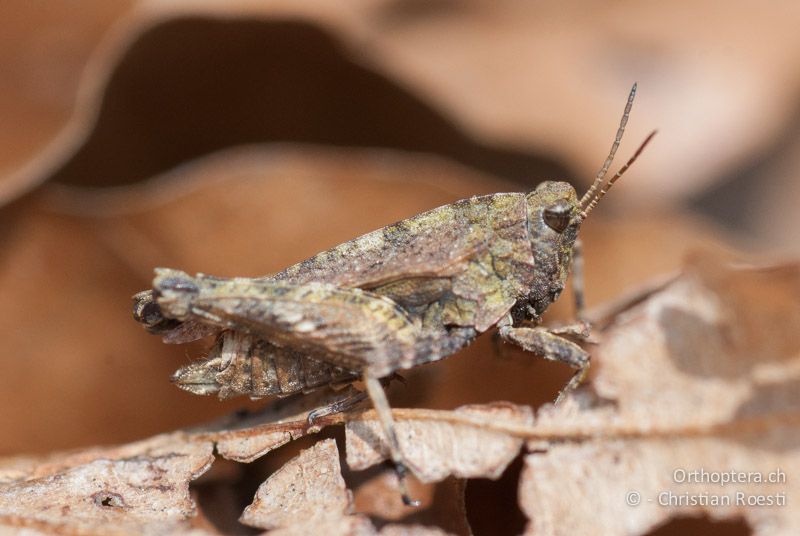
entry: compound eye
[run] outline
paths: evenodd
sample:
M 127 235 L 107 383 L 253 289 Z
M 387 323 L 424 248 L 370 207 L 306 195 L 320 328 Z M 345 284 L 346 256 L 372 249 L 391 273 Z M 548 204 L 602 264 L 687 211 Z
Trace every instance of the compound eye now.
M 559 233 L 563 232 L 569 225 L 571 218 L 571 205 L 565 200 L 561 200 L 544 209 L 543 218 L 545 222 L 550 228 Z

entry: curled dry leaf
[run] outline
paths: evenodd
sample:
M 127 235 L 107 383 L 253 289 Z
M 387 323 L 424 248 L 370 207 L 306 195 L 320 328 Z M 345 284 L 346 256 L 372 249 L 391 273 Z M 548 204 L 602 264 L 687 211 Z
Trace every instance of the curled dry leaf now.
M 0 7 L 0 70 L 3 74 L 0 86 L 0 205 L 46 180 L 57 166 L 70 156 L 79 146 L 90 127 L 99 106 L 100 92 L 95 90 L 105 76 L 111 59 L 124 44 L 121 40 L 113 50 L 104 50 L 101 44 L 116 21 L 129 11 L 135 0 L 100 1 L 87 0 L 77 9 L 72 5 L 56 3 L 4 2 Z
M 0 138 L 0 203 L 72 167 L 72 178 L 97 173 L 85 152 L 86 145 L 96 144 L 95 158 L 131 158 L 131 167 L 149 163 L 173 165 L 227 145 L 270 139 L 304 139 L 402 146 L 462 153 L 467 137 L 513 147 L 543 147 L 578 164 L 587 180 L 610 141 L 602 125 L 614 123 L 625 90 L 638 78 L 650 103 L 630 128 L 637 139 L 655 125 L 663 129 L 663 138 L 642 166 L 658 185 L 633 184 L 632 190 L 654 201 L 688 193 L 718 178 L 746 155 L 764 146 L 792 115 L 797 87 L 797 6 L 789 2 L 773 10 L 752 10 L 747 5 L 723 7 L 712 1 L 643 5 L 593 5 L 566 9 L 561 2 L 526 3 L 513 0 L 492 3 L 491 9 L 479 3 L 461 1 L 421 3 L 391 0 L 349 3 L 332 9 L 326 2 L 93 2 L 78 12 L 48 8 L 49 17 L 16 5 L 3 20 L 12 40 L 0 63 L 8 75 L 0 105 L 12 126 Z M 430 122 L 414 125 L 408 113 L 386 116 L 413 100 L 419 101 L 403 111 L 418 112 Z M 713 152 L 700 150 L 708 139 L 725 139 Z M 387 78 L 366 92 L 354 79 L 373 81 Z M 449 148 L 439 143 L 440 133 L 451 134 Z M 359 121 L 378 108 L 380 120 Z M 152 138 L 124 134 L 138 127 Z M 387 132 L 374 132 L 375 125 L 389 125 Z M 317 69 L 320 59 L 336 67 Z M 379 139 L 364 140 L 367 131 Z M 18 32 L 35 26 L 39 32 Z M 282 58 L 270 54 L 280 47 Z
M 221 431 L 215 434 L 217 452 L 224 458 L 241 462 L 248 463 L 281 446 L 307 433 L 308 427 L 298 427 L 295 422 L 283 428 L 278 425 L 272 424 L 262 427 L 237 431 Z M 302 419 L 305 416 L 298 416 Z
M 399 442 L 409 467 L 416 477 L 425 482 L 439 481 L 450 475 L 466 478 L 486 477 L 497 479 L 519 452 L 523 440 L 492 430 L 484 430 L 474 426 L 431 420 L 414 420 L 413 414 L 410 419 L 398 421 L 396 428 Z M 388 447 L 378 422 L 374 420 L 353 420 L 346 424 L 347 444 L 346 449 L 348 466 L 356 470 L 365 469 L 388 458 L 389 454 Z M 472 415 L 486 419 L 499 419 L 524 425 L 532 425 L 533 415 L 531 408 L 507 403 L 497 403 L 483 406 L 467 406 L 454 410 L 458 414 Z
M 540 412 L 535 431 L 575 440 L 527 455 L 520 488 L 520 504 L 530 519 L 528 535 L 577 535 L 601 533 L 611 535 L 638 535 L 675 516 L 708 514 L 712 519 L 744 518 L 757 535 L 796 534 L 800 529 L 800 512 L 790 501 L 800 495 L 800 389 L 800 267 L 793 265 L 765 269 L 725 267 L 714 259 L 695 258 L 683 275 L 643 302 L 618 315 L 602 337 L 602 342 L 594 353 L 598 364 L 593 386 L 598 399 L 582 408 L 576 398 L 564 406 Z M 771 472 L 780 482 L 772 483 L 733 481 L 726 486 L 706 480 L 734 471 L 767 478 Z

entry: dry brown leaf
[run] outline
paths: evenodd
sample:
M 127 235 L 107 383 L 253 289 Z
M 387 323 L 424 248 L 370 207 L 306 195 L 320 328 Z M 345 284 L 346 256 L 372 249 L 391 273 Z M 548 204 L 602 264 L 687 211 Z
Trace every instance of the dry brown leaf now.
M 0 84 L 0 115 L 2 122 L 0 129 L 0 205 L 43 181 L 78 148 L 99 104 L 99 94 L 93 88 L 105 74 L 107 61 L 96 62 L 98 55 L 104 56 L 101 44 L 111 28 L 134 4 L 134 0 L 82 1 L 79 10 L 73 5 L 58 3 L 42 4 L 11 0 L 0 4 L 0 71 L 4 72 Z
M 15 128 L 5 138 L 7 168 L 0 199 L 8 199 L 54 175 L 54 168 L 77 166 L 73 179 L 95 168 L 82 168 L 83 149 L 94 142 L 126 159 L 150 142 L 125 133 L 143 128 L 153 138 L 170 129 L 141 127 L 150 115 L 165 123 L 163 108 L 174 111 L 170 127 L 185 135 L 174 135 L 140 154 L 139 163 L 157 162 L 160 154 L 192 147 L 167 167 L 230 144 L 272 139 L 321 138 L 356 124 L 373 108 L 362 105 L 331 119 L 302 112 L 323 102 L 340 110 L 361 87 L 353 79 L 386 81 L 354 101 L 390 111 L 418 99 L 409 111 L 425 108 L 443 133 L 453 134 L 450 150 L 469 137 L 508 147 L 540 147 L 580 167 L 580 177 L 588 181 L 605 152 L 627 88 L 638 79 L 643 95 L 630 135 L 637 140 L 654 127 L 662 128 L 662 137 L 640 166 L 653 182 L 633 184 L 626 193 L 657 201 L 697 191 L 770 143 L 792 115 L 798 85 L 796 7 L 792 2 L 771 10 L 755 10 L 746 3 L 731 7 L 712 0 L 651 5 L 584 5 L 573 9 L 558 2 L 530 3 L 509 0 L 488 5 L 465 1 L 425 3 L 386 0 L 377 2 L 355 2 L 333 8 L 325 2 L 117 2 L 82 10 L 80 17 L 44 16 L 32 9 L 5 19 L 10 30 L 44 19 L 51 32 L 17 34 L 4 64 L 15 68 L 20 55 L 29 61 L 9 76 L 8 124 L 28 126 L 21 137 Z M 352 76 L 320 80 L 310 60 L 304 76 L 290 70 L 262 91 L 246 92 L 282 63 L 252 64 L 250 57 L 266 58 L 276 39 L 293 55 L 290 64 L 305 66 L 305 49 L 290 44 L 326 42 L 315 53 L 341 70 L 353 69 Z M 404 121 L 408 113 L 361 124 L 362 130 L 394 122 L 394 132 L 381 137 L 381 145 L 424 144 L 437 147 L 437 136 Z M 229 118 L 197 129 L 197 119 L 224 108 Z M 231 76 L 209 78 L 194 65 L 209 66 L 207 74 L 246 65 L 250 68 Z M 281 102 L 275 95 L 289 98 L 279 110 L 257 100 L 268 89 L 272 97 L 263 102 Z M 283 131 L 271 128 L 292 109 L 297 114 Z M 60 99 L 26 99 L 31 94 L 56 92 Z M 711 152 L 704 150 L 708 140 L 725 140 Z M 352 92 L 331 96 L 349 82 Z M 194 78 L 169 66 L 179 62 Z M 78 88 L 83 88 L 80 107 L 75 105 Z M 157 106 L 174 93 L 183 97 Z M 185 102 L 197 104 L 184 116 Z M 100 150 L 95 156 L 104 159 L 110 151 Z M 60 132 L 59 144 L 47 144 Z M 266 118 L 253 110 L 268 110 Z M 302 85 L 302 92 L 285 84 Z
M 396 473 L 391 467 L 379 466 L 377 473 L 354 485 L 354 508 L 357 512 L 368 515 L 379 525 L 389 522 L 381 530 L 401 530 L 412 526 L 419 527 L 437 527 L 447 533 L 465 536 L 472 534 L 466 515 L 465 494 L 467 480 L 450 477 L 435 484 L 424 484 L 411 475 L 407 479 L 406 483 L 410 496 L 421 503 L 417 508 L 404 505 L 398 491 L 398 483 Z
M 196 507 L 189 494 L 189 483 L 207 470 L 213 461 L 211 442 L 193 442 L 184 434 L 177 433 L 118 448 L 102 449 L 52 457 L 34 464 L 25 464 L 14 474 L 9 471 L 14 460 L 6 461 L 3 473 L 6 481 L 0 488 L 0 529 L 27 528 L 39 531 L 60 533 L 159 534 L 171 532 L 203 532 L 192 528 L 191 520 L 196 514 Z
M 38 110 L 10 101 L 7 106 L 24 126 L 32 123 L 32 151 L 15 154 L 26 132 L 5 135 L 10 154 L 0 154 L 0 161 L 11 160 L 7 169 L 0 169 L 0 204 L 6 203 L 48 180 L 69 184 L 104 186 L 142 181 L 188 161 L 234 145 L 272 141 L 294 141 L 405 148 L 450 155 L 484 169 L 506 169 L 518 176 L 534 171 L 563 171 L 547 159 L 489 146 L 468 138 L 450 119 L 346 50 L 336 29 L 312 15 L 316 5 L 323 19 L 324 3 L 310 3 L 312 17 L 287 15 L 282 7 L 257 13 L 240 3 L 166 4 L 158 2 L 122 2 L 76 23 L 88 26 L 83 39 L 95 45 L 93 57 L 87 58 L 86 50 L 66 50 L 76 59 L 59 63 L 69 81 L 59 88 L 47 59 L 30 55 L 9 78 L 10 86 L 23 88 L 35 82 L 34 90 L 61 92 L 58 109 L 40 105 Z M 68 27 L 45 28 L 53 32 L 74 33 L 76 21 L 63 18 Z M 44 115 L 51 123 L 40 129 L 37 115 Z M 48 18 L 33 10 L 20 18 Z M 41 55 L 54 51 L 39 45 Z
M 341 472 L 338 448 L 334 440 L 328 439 L 319 442 L 287 463 L 260 486 L 252 504 L 244 510 L 241 520 L 246 525 L 267 529 L 282 527 L 291 527 L 299 522 L 304 526 L 311 527 L 325 523 L 328 519 L 341 517 L 351 512 L 352 494 L 346 487 Z
M 438 490 L 436 484 L 423 484 L 411 474 L 407 479 L 406 485 L 409 491 L 409 495 L 421 504 L 419 508 L 412 507 L 404 504 L 401 497 L 397 494 L 398 484 L 396 472 L 390 467 L 380 466 L 375 468 L 377 474 L 361 473 L 355 473 L 356 476 L 367 475 L 362 481 L 358 481 L 354 489 L 354 510 L 385 521 L 401 521 L 422 511 L 429 512 L 433 505 L 435 499 L 434 495 Z M 463 490 L 461 490 L 461 501 L 463 506 Z
M 423 482 L 435 482 L 452 475 L 462 478 L 498 478 L 519 452 L 522 440 L 507 435 L 470 426 L 431 421 L 399 421 L 396 428 L 398 440 L 409 467 L 413 474 Z M 362 470 L 389 458 L 389 452 L 379 422 L 356 420 L 347 423 L 347 463 L 351 469 Z M 498 419 L 530 426 L 533 419 L 532 408 L 499 402 L 488 406 L 468 406 L 456 409 L 455 413 L 473 415 L 487 419 Z
M 529 535 L 584 534 L 638 535 L 675 516 L 708 514 L 713 519 L 745 518 L 757 535 L 796 534 L 800 529 L 800 511 L 791 505 L 791 498 L 800 495 L 800 484 L 792 476 L 800 472 L 800 279 L 798 265 L 761 269 L 730 269 L 705 256 L 693 261 L 684 275 L 642 303 L 617 316 L 595 353 L 597 364 L 593 388 L 601 403 L 580 408 L 576 400 L 540 414 L 534 429 L 568 437 L 583 437 L 583 442 L 551 445 L 546 451 L 528 454 L 521 484 L 520 503 L 530 519 Z M 689 472 L 759 472 L 763 477 L 773 470 L 788 476 L 784 483 L 731 483 L 724 485 L 683 481 Z M 783 506 L 758 506 L 737 504 L 737 500 L 782 500 L 789 501 Z M 730 505 L 702 504 L 717 499 L 732 501 Z M 640 500 L 640 504 L 628 505 L 625 500 Z
M 278 399 L 259 411 L 242 416 L 236 415 L 221 420 L 213 425 L 201 428 L 196 437 L 215 441 L 215 451 L 224 458 L 245 463 L 250 463 L 271 451 L 301 436 L 319 431 L 320 427 L 307 422 L 308 412 L 331 403 L 332 398 L 352 396 L 359 392 L 352 385 L 348 386 L 332 393 L 324 389 L 283 400 Z
M 425 3 L 390 1 L 352 3 L 347 10 L 313 3 L 272 2 L 266 10 L 255 6 L 252 13 L 267 17 L 280 14 L 309 20 L 333 31 L 346 45 L 350 54 L 412 88 L 456 120 L 464 130 L 479 139 L 498 140 L 511 147 L 541 146 L 579 166 L 581 180 L 590 180 L 609 144 L 608 128 L 613 129 L 626 92 L 634 80 L 640 83 L 640 98 L 628 136 L 641 140 L 652 128 L 661 128 L 661 138 L 639 165 L 650 182 L 633 184 L 625 194 L 657 202 L 693 193 L 741 163 L 743 156 L 763 148 L 785 125 L 795 109 L 794 97 L 798 88 L 796 19 L 800 14 L 796 5 L 782 4 L 780 11 L 758 12 L 746 4 L 725 7 L 714 1 L 637 5 L 599 3 L 569 7 L 560 2 L 533 3 L 511 0 L 486 4 L 464 1 Z M 708 140 L 725 140 L 725 146 L 706 151 Z M 214 6 L 206 13 L 221 14 Z
M 247 463 L 252 461 L 302 435 L 303 431 L 286 430 L 274 431 L 270 425 L 264 433 L 256 432 L 247 436 L 240 434 L 225 434 L 217 442 L 218 453 L 225 458 Z

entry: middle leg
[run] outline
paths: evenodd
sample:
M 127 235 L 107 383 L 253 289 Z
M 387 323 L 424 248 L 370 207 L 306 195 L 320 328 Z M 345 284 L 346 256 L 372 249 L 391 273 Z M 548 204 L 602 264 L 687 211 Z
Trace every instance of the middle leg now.
M 390 406 L 384 390 L 380 380 L 365 374 L 364 379 L 367 391 L 375 409 L 380 423 L 389 446 L 390 455 L 397 475 L 403 503 L 410 506 L 415 506 L 419 505 L 419 501 L 412 500 L 409 495 L 406 484 L 405 479 L 408 470 L 401 451 Z

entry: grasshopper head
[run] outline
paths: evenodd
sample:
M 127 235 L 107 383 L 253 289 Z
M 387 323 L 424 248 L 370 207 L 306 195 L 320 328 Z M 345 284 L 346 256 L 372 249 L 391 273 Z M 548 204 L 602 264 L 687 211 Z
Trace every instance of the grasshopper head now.
M 572 260 L 574 247 L 580 225 L 616 182 L 638 157 L 656 133 L 652 132 L 639 147 L 631 158 L 610 178 L 606 180 L 607 174 L 621 140 L 637 89 L 636 83 L 631 90 L 610 152 L 587 192 L 579 200 L 573 187 L 566 182 L 543 182 L 532 192 L 527 195 L 527 209 L 528 229 L 535 263 L 534 278 L 528 300 L 534 315 L 540 315 L 559 295 L 564 287 Z
M 580 206 L 575 189 L 567 182 L 548 181 L 539 184 L 535 190 L 526 195 L 528 232 L 535 263 L 534 281 L 529 297 L 529 302 L 538 316 L 559 296 L 564 287 L 571 265 L 573 249 L 582 219 Z

